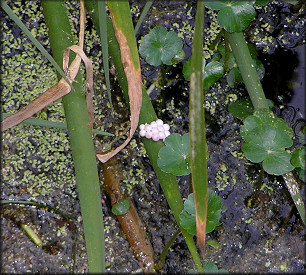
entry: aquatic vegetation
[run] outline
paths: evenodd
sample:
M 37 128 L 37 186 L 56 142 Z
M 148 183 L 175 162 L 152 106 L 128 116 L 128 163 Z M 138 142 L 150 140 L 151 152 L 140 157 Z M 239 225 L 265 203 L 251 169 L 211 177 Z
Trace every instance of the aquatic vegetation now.
M 218 221 L 221 217 L 221 212 L 222 202 L 220 197 L 215 194 L 213 190 L 209 190 L 208 203 L 208 213 L 207 218 L 206 233 L 212 232 L 218 226 L 222 224 Z M 196 235 L 196 225 L 195 214 L 194 195 L 193 193 L 189 194 L 187 199 L 184 203 L 184 209 L 180 215 L 180 222 L 181 226 L 185 229 L 192 235 Z
M 242 146 L 242 150 L 245 154 L 246 158 L 255 163 L 263 162 L 263 169 L 270 174 L 281 175 L 293 170 L 293 167 L 290 162 L 290 154 L 285 149 L 290 147 L 294 144 L 292 140 L 293 132 L 289 127 L 285 121 L 277 117 L 270 111 L 266 109 L 260 109 L 255 111 L 253 115 L 249 116 L 244 120 L 244 124 L 241 128 L 240 133 L 245 142 Z
M 148 63 L 154 66 L 158 66 L 162 64 L 169 65 L 173 64 L 172 59 L 176 57 L 182 50 L 183 44 L 181 38 L 179 38 L 176 32 L 172 31 L 167 32 L 166 28 L 162 27 L 156 27 L 150 31 L 150 33 L 144 36 L 139 48 L 139 52 L 141 56 L 145 58 Z
M 218 80 L 226 76 L 229 87 L 236 87 L 241 82 L 245 83 L 252 99 L 245 104 L 235 103 L 231 107 L 236 116 L 244 120 L 241 129 L 241 136 L 244 140 L 242 147 L 243 154 L 239 152 L 241 158 L 247 159 L 255 163 L 262 163 L 265 172 L 276 175 L 283 175 L 287 178 L 286 185 L 292 177 L 289 172 L 296 167 L 302 174 L 305 169 L 305 147 L 298 148 L 290 155 L 288 150 L 292 145 L 292 131 L 284 121 L 276 117 L 269 109 L 269 105 L 259 84 L 264 74 L 264 68 L 256 56 L 256 50 L 246 43 L 242 33 L 254 18 L 255 10 L 253 6 L 266 1 L 206 1 L 206 7 L 220 11 L 217 16 L 219 24 L 224 29 L 216 39 L 217 47 L 212 49 L 216 52 L 209 58 L 206 53 L 203 58 L 203 38 L 201 34 L 204 22 L 204 10 L 203 1 L 198 1 L 197 17 L 202 19 L 197 21 L 194 39 L 194 46 L 191 59 L 184 62 L 183 73 L 186 80 L 190 82 L 190 107 L 189 120 L 190 132 L 183 135 L 176 133 L 170 134 L 170 125 L 158 119 L 145 89 L 140 87 L 142 83 L 138 81 L 138 104 L 133 105 L 130 98 L 131 109 L 134 108 L 136 114 L 132 122 L 130 139 L 138 125 L 138 113 L 139 115 L 139 133 L 143 146 L 142 153 L 153 168 L 165 197 L 179 229 L 171 238 L 171 243 L 181 231 L 199 272 L 225 272 L 209 261 L 201 262 L 193 238 L 196 234 L 202 252 L 209 241 L 205 241 L 205 234 L 211 232 L 220 225 L 221 209 L 221 198 L 207 188 L 207 166 L 208 156 L 205 133 L 205 121 L 203 104 L 205 91 L 218 84 Z M 131 70 L 140 75 L 141 70 L 130 16 L 129 6 L 126 2 L 124 17 L 120 12 L 120 3 L 110 1 L 109 6 L 120 47 L 116 47 L 116 40 L 111 22 L 108 17 L 98 26 L 104 39 L 103 62 L 108 62 L 109 57 L 105 45 L 107 36 L 109 43 L 109 51 L 116 76 L 128 102 L 134 75 Z M 164 76 L 172 69 L 171 65 L 184 60 L 182 38 L 174 32 L 160 26 L 151 29 L 150 33 L 141 38 L 139 52 L 146 62 L 153 66 L 159 66 Z M 123 217 L 133 211 L 131 201 L 122 194 L 122 198 L 112 202 L 112 212 L 121 223 Z M 180 188 L 176 176 L 191 175 L 194 190 L 183 204 Z M 153 253 L 148 245 L 148 264 L 141 262 L 142 248 L 145 252 L 145 246 L 138 246 L 136 240 L 129 243 L 137 244 L 133 248 L 143 270 L 153 271 Z M 90 272 L 106 270 L 102 257 L 89 252 L 88 255 Z M 303 206 L 298 187 L 294 180 L 288 188 L 300 213 L 303 213 Z M 96 180 L 95 201 L 100 207 L 90 209 L 101 213 L 101 204 L 99 189 L 99 181 Z M 227 166 L 222 163 L 217 175 L 226 179 Z M 85 184 L 80 188 L 78 183 L 78 194 L 83 202 L 86 194 Z M 91 243 L 98 246 L 100 253 L 104 248 L 103 241 L 94 243 L 92 238 Z M 164 263 L 164 257 L 171 244 L 166 244 L 160 259 Z M 90 239 L 89 231 L 85 229 L 85 240 Z M 131 56 L 125 52 L 126 46 L 133 52 Z M 126 27 L 125 18 L 129 18 L 129 31 Z M 88 8 L 94 22 L 95 13 Z M 99 223 L 99 231 L 104 231 L 103 224 Z M 97 173 L 95 161 L 90 164 L 95 167 L 94 176 Z M 163 266 L 158 264 L 155 270 L 160 270 Z M 132 40 L 125 41 L 121 32 L 125 33 L 124 37 Z M 89 122 L 81 124 L 88 128 Z M 126 233 L 128 239 L 134 234 Z M 92 144 L 92 137 L 88 135 L 88 139 Z M 225 41 L 219 41 L 223 34 Z M 238 45 L 243 47 L 240 54 Z M 107 83 L 108 73 L 104 72 Z M 101 125 L 108 122 L 98 121 Z M 137 170 L 141 175 L 142 167 Z M 97 156 L 104 160 L 99 152 Z M 128 228 L 128 223 L 121 227 Z M 166 72 L 163 64 L 168 66 Z M 84 110 L 87 111 L 86 105 L 83 104 Z M 141 25 L 137 21 L 137 29 Z M 102 132 L 110 136 L 114 134 Z M 109 70 L 105 63 L 104 69 Z M 88 245 L 87 250 L 94 246 Z M 88 217 L 94 223 L 95 219 Z M 84 227 L 87 222 L 83 219 Z M 129 164 L 134 167 L 134 162 Z M 232 51 L 228 50 L 231 45 Z
M 189 140 L 189 134 L 187 133 L 182 136 L 176 133 L 173 133 L 164 140 L 165 146 L 161 148 L 158 154 L 158 159 L 157 163 L 161 170 L 165 172 L 170 173 L 176 176 L 189 175 L 191 171 L 190 168 L 190 163 Z

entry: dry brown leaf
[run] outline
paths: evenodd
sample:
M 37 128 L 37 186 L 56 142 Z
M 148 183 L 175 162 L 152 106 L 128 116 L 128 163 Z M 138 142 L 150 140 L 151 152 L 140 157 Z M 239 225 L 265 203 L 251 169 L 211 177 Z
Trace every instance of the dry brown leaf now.
M 115 155 L 120 151 L 128 144 L 137 128 L 139 120 L 139 116 L 142 102 L 142 87 L 141 74 L 140 69 L 136 70 L 132 62 L 131 58 L 130 49 L 127 43 L 125 35 L 114 25 L 115 33 L 120 48 L 121 58 L 128 84 L 128 90 L 130 109 L 131 117 L 130 115 L 131 126 L 128 138 L 125 142 L 111 152 L 104 154 L 96 154 L 97 158 L 102 162 L 105 162 Z M 112 19 L 113 22 L 113 16 Z

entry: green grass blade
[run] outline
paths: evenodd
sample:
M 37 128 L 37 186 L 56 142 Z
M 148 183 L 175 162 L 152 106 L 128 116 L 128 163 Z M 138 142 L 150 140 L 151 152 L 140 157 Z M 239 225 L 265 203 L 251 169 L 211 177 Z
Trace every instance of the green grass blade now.
M 67 130 L 67 124 L 65 123 L 60 122 L 56 122 L 48 120 L 39 119 L 31 117 L 23 121 L 22 123 L 37 126 L 55 128 Z M 113 134 L 99 130 L 95 129 L 93 129 L 93 133 L 95 134 L 109 136 L 114 136 Z M 2 118 L 4 118 L 12 114 L 8 113 L 2 113 Z
M 70 83 L 62 69 L 60 68 L 58 64 L 53 58 L 45 49 L 36 39 L 22 22 L 9 7 L 5 2 L 6 1 L 1 1 L 1 6 L 8 15 L 19 27 L 26 35 L 32 42 L 38 50 L 42 53 L 55 68 L 60 75 L 64 78 L 69 85 L 70 85 Z
M 112 102 L 110 85 L 109 70 L 109 63 L 108 59 L 109 57 L 108 50 L 107 29 L 107 24 L 106 17 L 107 19 L 106 8 L 106 4 L 105 0 L 101 0 L 103 1 L 98 1 L 98 8 L 100 32 L 101 47 L 102 47 L 103 62 L 104 72 L 107 90 L 108 97 L 110 105 L 110 106 L 113 113 L 113 106 Z
M 195 23 L 195 29 L 194 33 L 192 51 L 190 73 L 190 85 L 189 108 L 189 124 L 190 156 L 190 163 L 193 189 L 195 198 L 196 217 L 197 239 L 198 243 L 202 251 L 202 255 L 204 255 L 205 242 L 208 196 L 207 171 L 206 149 L 205 122 L 204 109 L 203 105 L 204 99 L 203 85 L 202 68 L 203 35 L 204 21 L 204 1 L 199 0 L 197 4 Z
M 145 5 L 139 18 L 137 23 L 135 27 L 135 33 L 136 35 L 144 19 L 151 7 L 153 3 L 153 0 L 148 0 Z

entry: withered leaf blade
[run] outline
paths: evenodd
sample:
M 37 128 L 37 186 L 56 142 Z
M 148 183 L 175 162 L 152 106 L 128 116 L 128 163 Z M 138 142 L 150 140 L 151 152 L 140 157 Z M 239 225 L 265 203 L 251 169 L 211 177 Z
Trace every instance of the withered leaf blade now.
M 142 87 L 141 74 L 140 69 L 136 69 L 133 64 L 131 57 L 131 51 L 126 38 L 122 31 L 115 26 L 113 16 L 111 11 L 111 15 L 115 31 L 115 34 L 120 48 L 121 58 L 128 84 L 128 90 L 130 109 L 131 117 L 130 115 L 131 126 L 128 138 L 120 146 L 113 150 L 105 154 L 96 154 L 97 158 L 104 163 L 120 151 L 128 144 L 137 128 L 139 120 L 139 116 L 142 102 Z

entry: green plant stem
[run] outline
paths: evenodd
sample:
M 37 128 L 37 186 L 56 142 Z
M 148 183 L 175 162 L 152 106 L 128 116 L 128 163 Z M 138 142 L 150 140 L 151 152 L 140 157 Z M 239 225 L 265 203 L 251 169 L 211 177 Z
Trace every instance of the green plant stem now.
M 203 108 L 204 96 L 203 87 L 202 64 L 203 39 L 204 17 L 204 1 L 199 0 L 197 4 L 193 42 L 190 71 L 190 85 L 189 108 L 189 129 L 190 151 L 190 162 L 192 182 L 195 199 L 196 217 L 197 239 L 203 255 L 204 255 L 205 244 L 206 224 L 207 215 L 208 197 L 207 167 L 205 125 L 204 106 Z
M 125 76 L 124 69 L 121 63 L 121 59 L 120 52 L 119 46 L 116 39 L 114 29 L 111 21 L 107 16 L 106 20 L 107 28 L 107 32 L 109 47 L 108 46 L 109 54 L 113 62 L 115 65 L 116 71 L 116 75 L 118 79 L 118 81 L 122 89 L 127 91 L 128 87 L 127 81 Z M 93 21 L 98 33 L 100 33 L 99 19 L 98 6 L 97 1 L 93 0 L 85 0 L 84 2 L 87 10 L 88 11 L 90 16 Z
M 47 120 L 41 119 L 37 119 L 32 117 L 23 121 L 22 123 L 37 126 L 45 127 L 56 128 L 66 130 L 67 128 L 67 124 L 65 123 L 54 121 Z M 102 135 L 110 136 L 114 136 L 113 134 L 95 129 L 93 129 L 93 133 L 95 134 Z M 10 113 L 2 113 L 2 118 L 4 118 L 10 115 Z
M 145 5 L 139 18 L 137 23 L 135 27 L 135 33 L 136 35 L 144 19 L 151 7 L 153 3 L 153 0 L 147 0 Z
M 298 184 L 295 179 L 291 171 L 290 173 L 283 174 L 283 178 L 288 189 L 296 207 L 299 213 L 303 223 L 306 225 L 306 220 L 305 207 L 301 194 L 299 190 Z
M 85 97 L 85 90 L 82 86 L 82 76 L 78 74 L 73 85 L 76 90 L 71 92 L 62 99 L 64 107 L 75 171 L 76 181 L 81 209 L 87 252 L 89 269 L 89 273 L 100 273 L 105 272 L 105 258 L 104 235 L 103 217 L 100 193 L 100 187 L 95 153 Z M 73 37 L 70 26 L 64 1 L 43 1 L 42 3 L 44 16 L 48 27 L 50 42 L 54 59 L 58 64 L 62 64 L 63 54 L 64 49 L 71 46 L 70 38 Z
M 173 235 L 170 239 L 166 244 L 164 247 L 160 256 L 160 261 L 154 266 L 155 270 L 158 271 L 162 269 L 164 264 L 166 255 L 169 249 L 174 242 L 177 237 L 177 236 L 182 232 L 178 229 Z
M 164 145 L 162 141 L 155 142 L 151 139 L 141 138 L 161 187 L 176 221 L 179 226 L 180 222 L 179 216 L 183 208 L 183 201 L 180 192 L 179 186 L 175 176 L 164 172 L 159 168 L 157 162 L 159 149 L 160 150 Z M 119 46 L 116 40 L 111 21 L 108 18 L 107 22 L 109 47 L 109 52 L 116 69 L 117 78 L 127 100 L 128 102 L 128 91 L 127 82 L 121 61 Z M 140 124 L 149 123 L 157 119 L 157 117 L 150 99 L 144 87 L 143 86 L 142 95 L 142 106 L 139 121 Z M 192 236 L 187 231 L 180 227 L 185 240 L 191 254 L 197 267 L 199 272 L 203 272 L 203 270 L 200 258 Z M 85 5 L 99 33 L 98 15 L 96 11 L 96 1 L 86 0 Z
M 99 20 L 100 32 L 100 37 L 102 49 L 103 59 L 103 64 L 105 79 L 107 90 L 108 97 L 110 105 L 112 111 L 113 113 L 113 107 L 111 95 L 110 81 L 109 76 L 109 62 L 108 58 L 109 58 L 108 50 L 107 29 L 108 28 L 102 28 L 103 25 L 106 25 L 106 20 L 107 16 L 106 9 L 106 4 L 105 0 L 102 0 L 98 1 Z
M 255 65 L 252 59 L 245 40 L 244 36 L 242 32 L 236 33 L 229 33 L 225 31 L 226 37 L 229 41 L 231 47 L 236 61 L 238 65 L 241 75 L 245 84 L 253 105 L 255 110 L 262 108 L 268 109 L 268 105 L 262 86 L 258 77 Z

